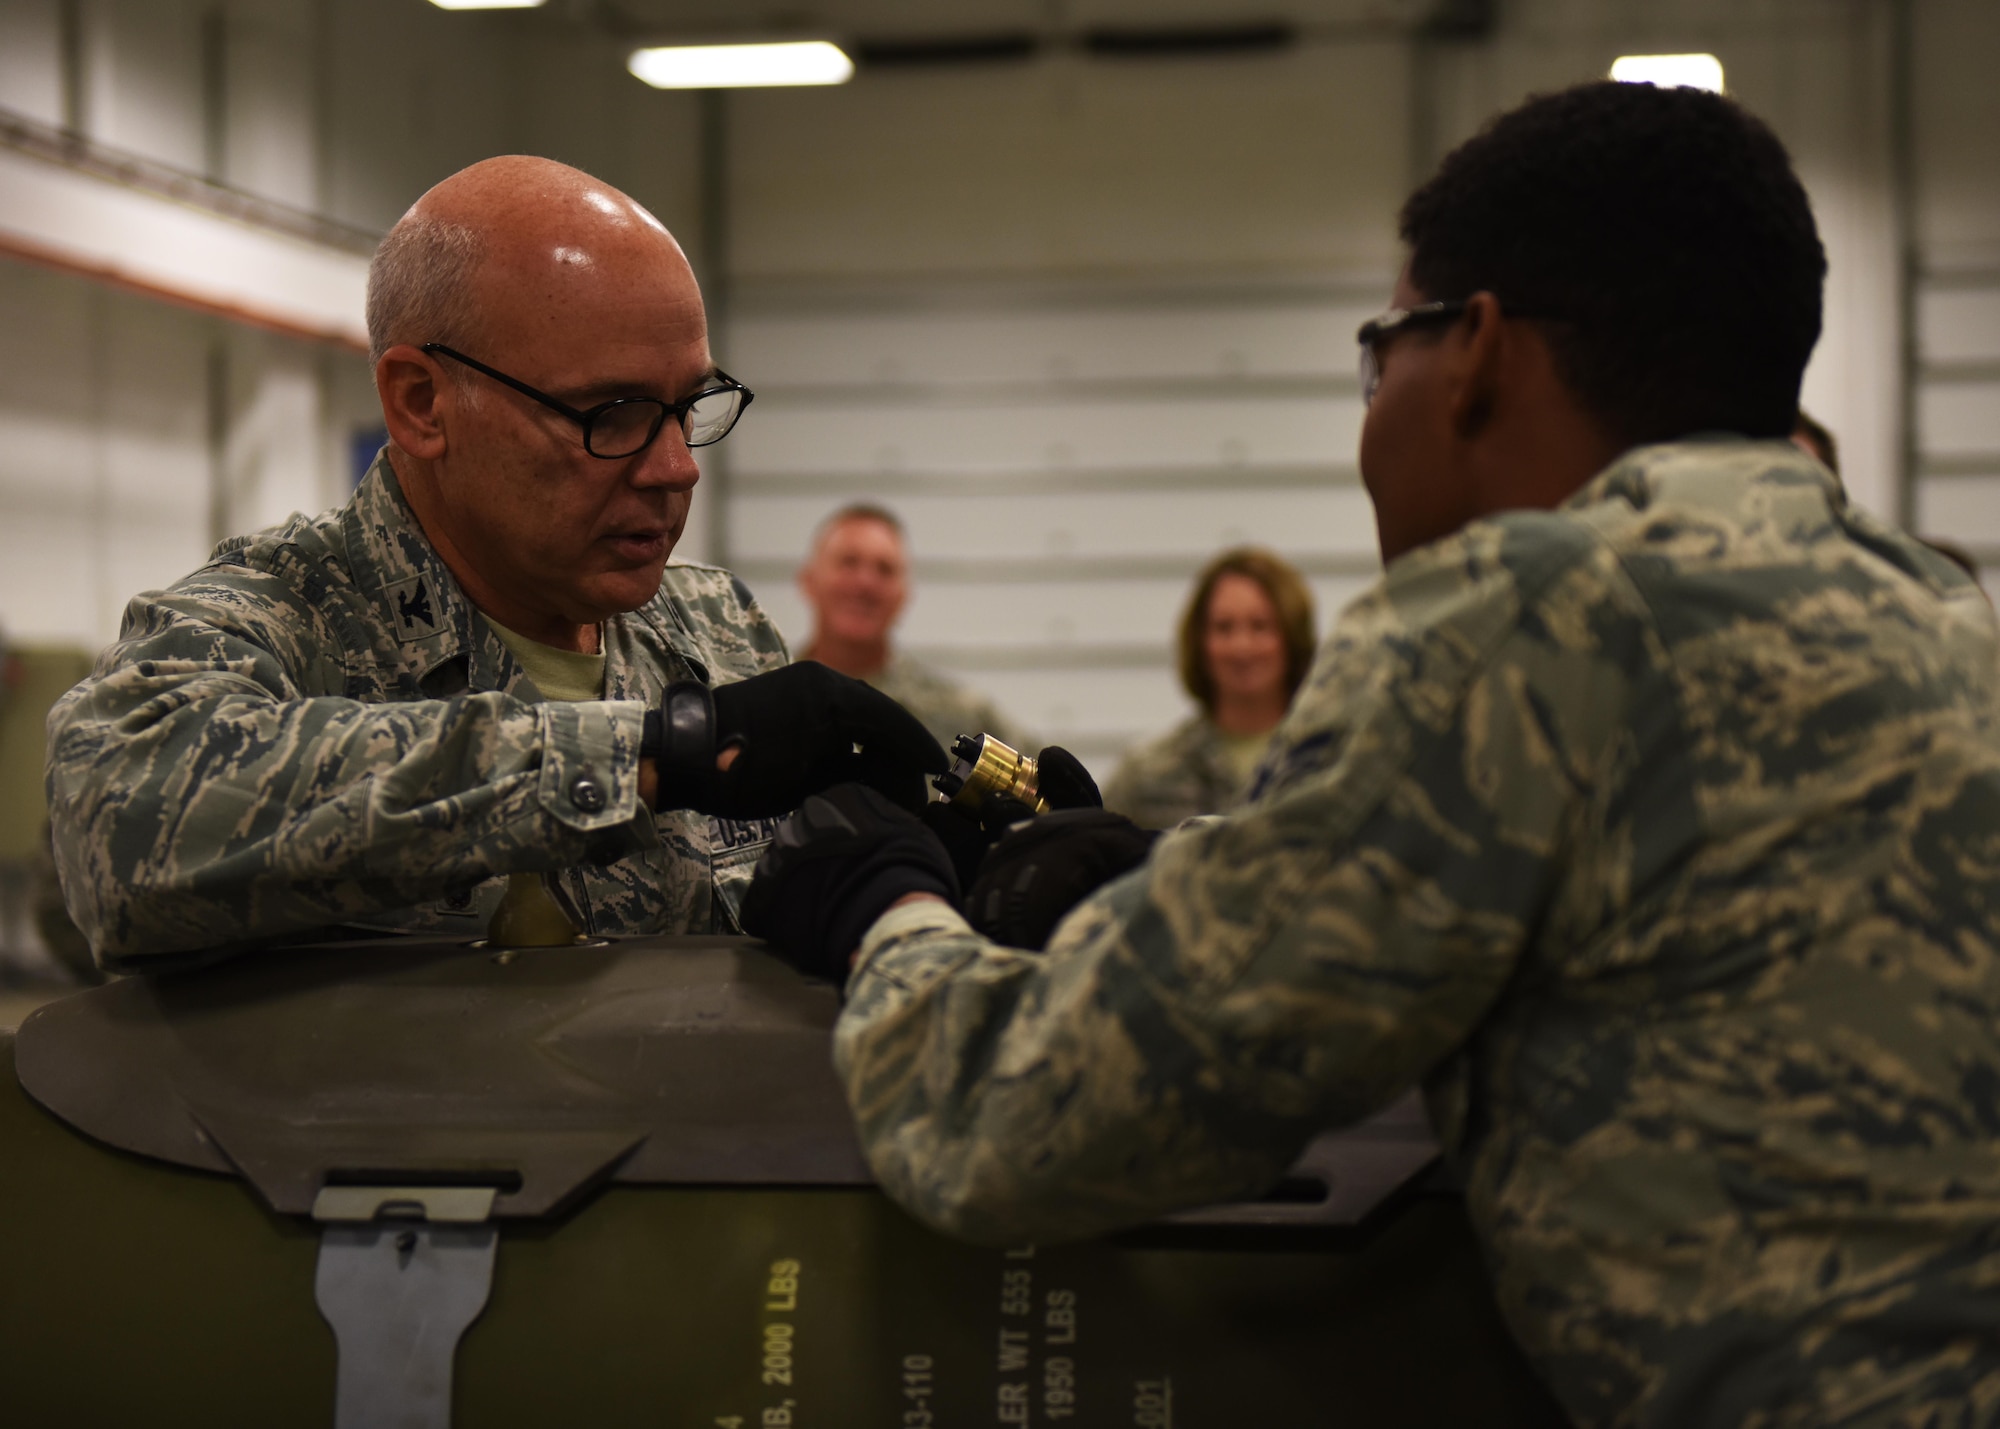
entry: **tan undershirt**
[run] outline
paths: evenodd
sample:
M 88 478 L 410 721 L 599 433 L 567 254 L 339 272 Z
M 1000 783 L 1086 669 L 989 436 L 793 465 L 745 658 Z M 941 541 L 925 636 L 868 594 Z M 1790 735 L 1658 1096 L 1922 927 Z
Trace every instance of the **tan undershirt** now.
M 530 678 L 545 697 L 553 701 L 578 702 L 601 700 L 604 692 L 606 660 L 601 647 L 598 653 L 586 654 L 552 647 L 519 634 L 487 616 L 487 622 L 520 663 Z
M 1244 735 L 1217 731 L 1224 763 L 1239 786 L 1246 784 L 1270 741 L 1270 732 Z

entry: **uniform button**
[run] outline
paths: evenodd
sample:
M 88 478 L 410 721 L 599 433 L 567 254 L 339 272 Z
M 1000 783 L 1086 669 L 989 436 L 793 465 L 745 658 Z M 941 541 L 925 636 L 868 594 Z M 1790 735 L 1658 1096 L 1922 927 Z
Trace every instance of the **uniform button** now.
M 587 814 L 593 814 L 605 808 L 606 799 L 604 791 L 596 781 L 586 775 L 575 779 L 569 789 L 569 798 L 574 807 Z

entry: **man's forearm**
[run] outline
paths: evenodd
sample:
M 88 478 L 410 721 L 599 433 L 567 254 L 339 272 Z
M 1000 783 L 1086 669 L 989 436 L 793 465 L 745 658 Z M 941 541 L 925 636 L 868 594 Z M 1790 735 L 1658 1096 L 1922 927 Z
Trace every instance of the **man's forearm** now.
M 1290 1157 L 1282 1150 L 1245 1146 L 1186 1108 L 1149 1104 L 1131 1075 L 1147 1060 L 1133 1029 L 1180 1020 L 1156 982 L 1135 973 L 1128 921 L 1144 903 L 1144 872 L 1101 891 L 1071 915 L 1047 955 L 1002 948 L 976 934 L 953 909 L 936 900 L 907 900 L 878 921 L 862 944 L 834 1051 L 872 1166 L 890 1193 L 925 1220 L 954 1234 L 986 1243 L 1073 1240 L 1175 1209 L 1251 1192 L 1282 1172 Z M 1133 1156 L 1130 1149 L 1142 1138 L 1178 1148 L 1171 1155 Z
M 101 957 L 116 961 L 310 927 L 408 906 L 446 894 L 497 873 L 565 866 L 611 840 L 647 841 L 652 825 L 639 803 L 637 746 L 643 707 L 635 703 L 527 706 L 501 693 L 375 706 L 334 698 L 277 700 L 244 673 L 223 667 L 162 672 L 120 668 L 80 688 L 52 714 L 49 780 L 59 855 L 71 901 Z

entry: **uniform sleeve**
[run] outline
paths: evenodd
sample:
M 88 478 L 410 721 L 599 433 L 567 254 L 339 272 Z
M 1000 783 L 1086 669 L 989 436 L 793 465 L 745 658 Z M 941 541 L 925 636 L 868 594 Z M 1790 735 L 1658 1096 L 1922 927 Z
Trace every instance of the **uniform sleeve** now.
M 939 904 L 896 910 L 870 930 L 851 978 L 835 1052 L 873 1168 L 890 1193 L 935 1226 L 992 1243 L 1071 1239 L 1260 1190 L 1280 1176 L 1313 1133 L 1376 1111 L 1455 1050 L 1502 993 L 1550 896 L 1586 808 L 1612 781 L 1629 745 L 1621 734 L 1638 624 L 1629 583 L 1594 539 L 1565 526 L 1554 535 L 1490 530 L 1406 557 L 1329 639 L 1247 810 L 1170 833 L 1141 870 L 1100 890 L 1067 918 L 1044 955 L 992 946 Z
M 1127 753 L 1104 788 L 1105 808 L 1126 815 L 1143 828 L 1170 829 L 1192 817 L 1221 811 L 1222 798 L 1208 788 L 1191 745 L 1199 736 L 1199 725 L 1184 724 L 1160 738 Z
M 499 873 L 550 869 L 615 856 L 658 841 L 636 790 L 644 705 L 633 701 L 529 705 L 499 692 L 387 705 L 303 693 L 303 671 L 339 647 L 299 637 L 312 615 L 245 591 L 219 588 L 141 597 L 128 612 L 125 637 L 50 714 L 47 780 L 57 854 L 70 911 L 105 965 L 133 967 L 159 955 L 322 926 L 436 898 Z

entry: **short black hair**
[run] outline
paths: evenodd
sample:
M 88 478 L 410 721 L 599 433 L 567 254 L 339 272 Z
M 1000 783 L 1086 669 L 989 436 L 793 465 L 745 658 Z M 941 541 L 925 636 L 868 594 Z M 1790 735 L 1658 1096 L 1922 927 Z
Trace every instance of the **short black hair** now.
M 1629 444 L 1666 440 L 1710 429 L 1781 439 L 1793 431 L 1803 371 L 1820 331 L 1826 261 L 1808 199 L 1779 140 L 1764 123 L 1724 96 L 1690 89 L 1602 81 L 1535 98 L 1495 120 L 1448 156 L 1434 177 L 1409 198 L 1399 218 L 1413 285 L 1430 300 L 1458 300 L 1486 290 L 1523 317 L 1542 317 L 1561 377 L 1612 436 Z

